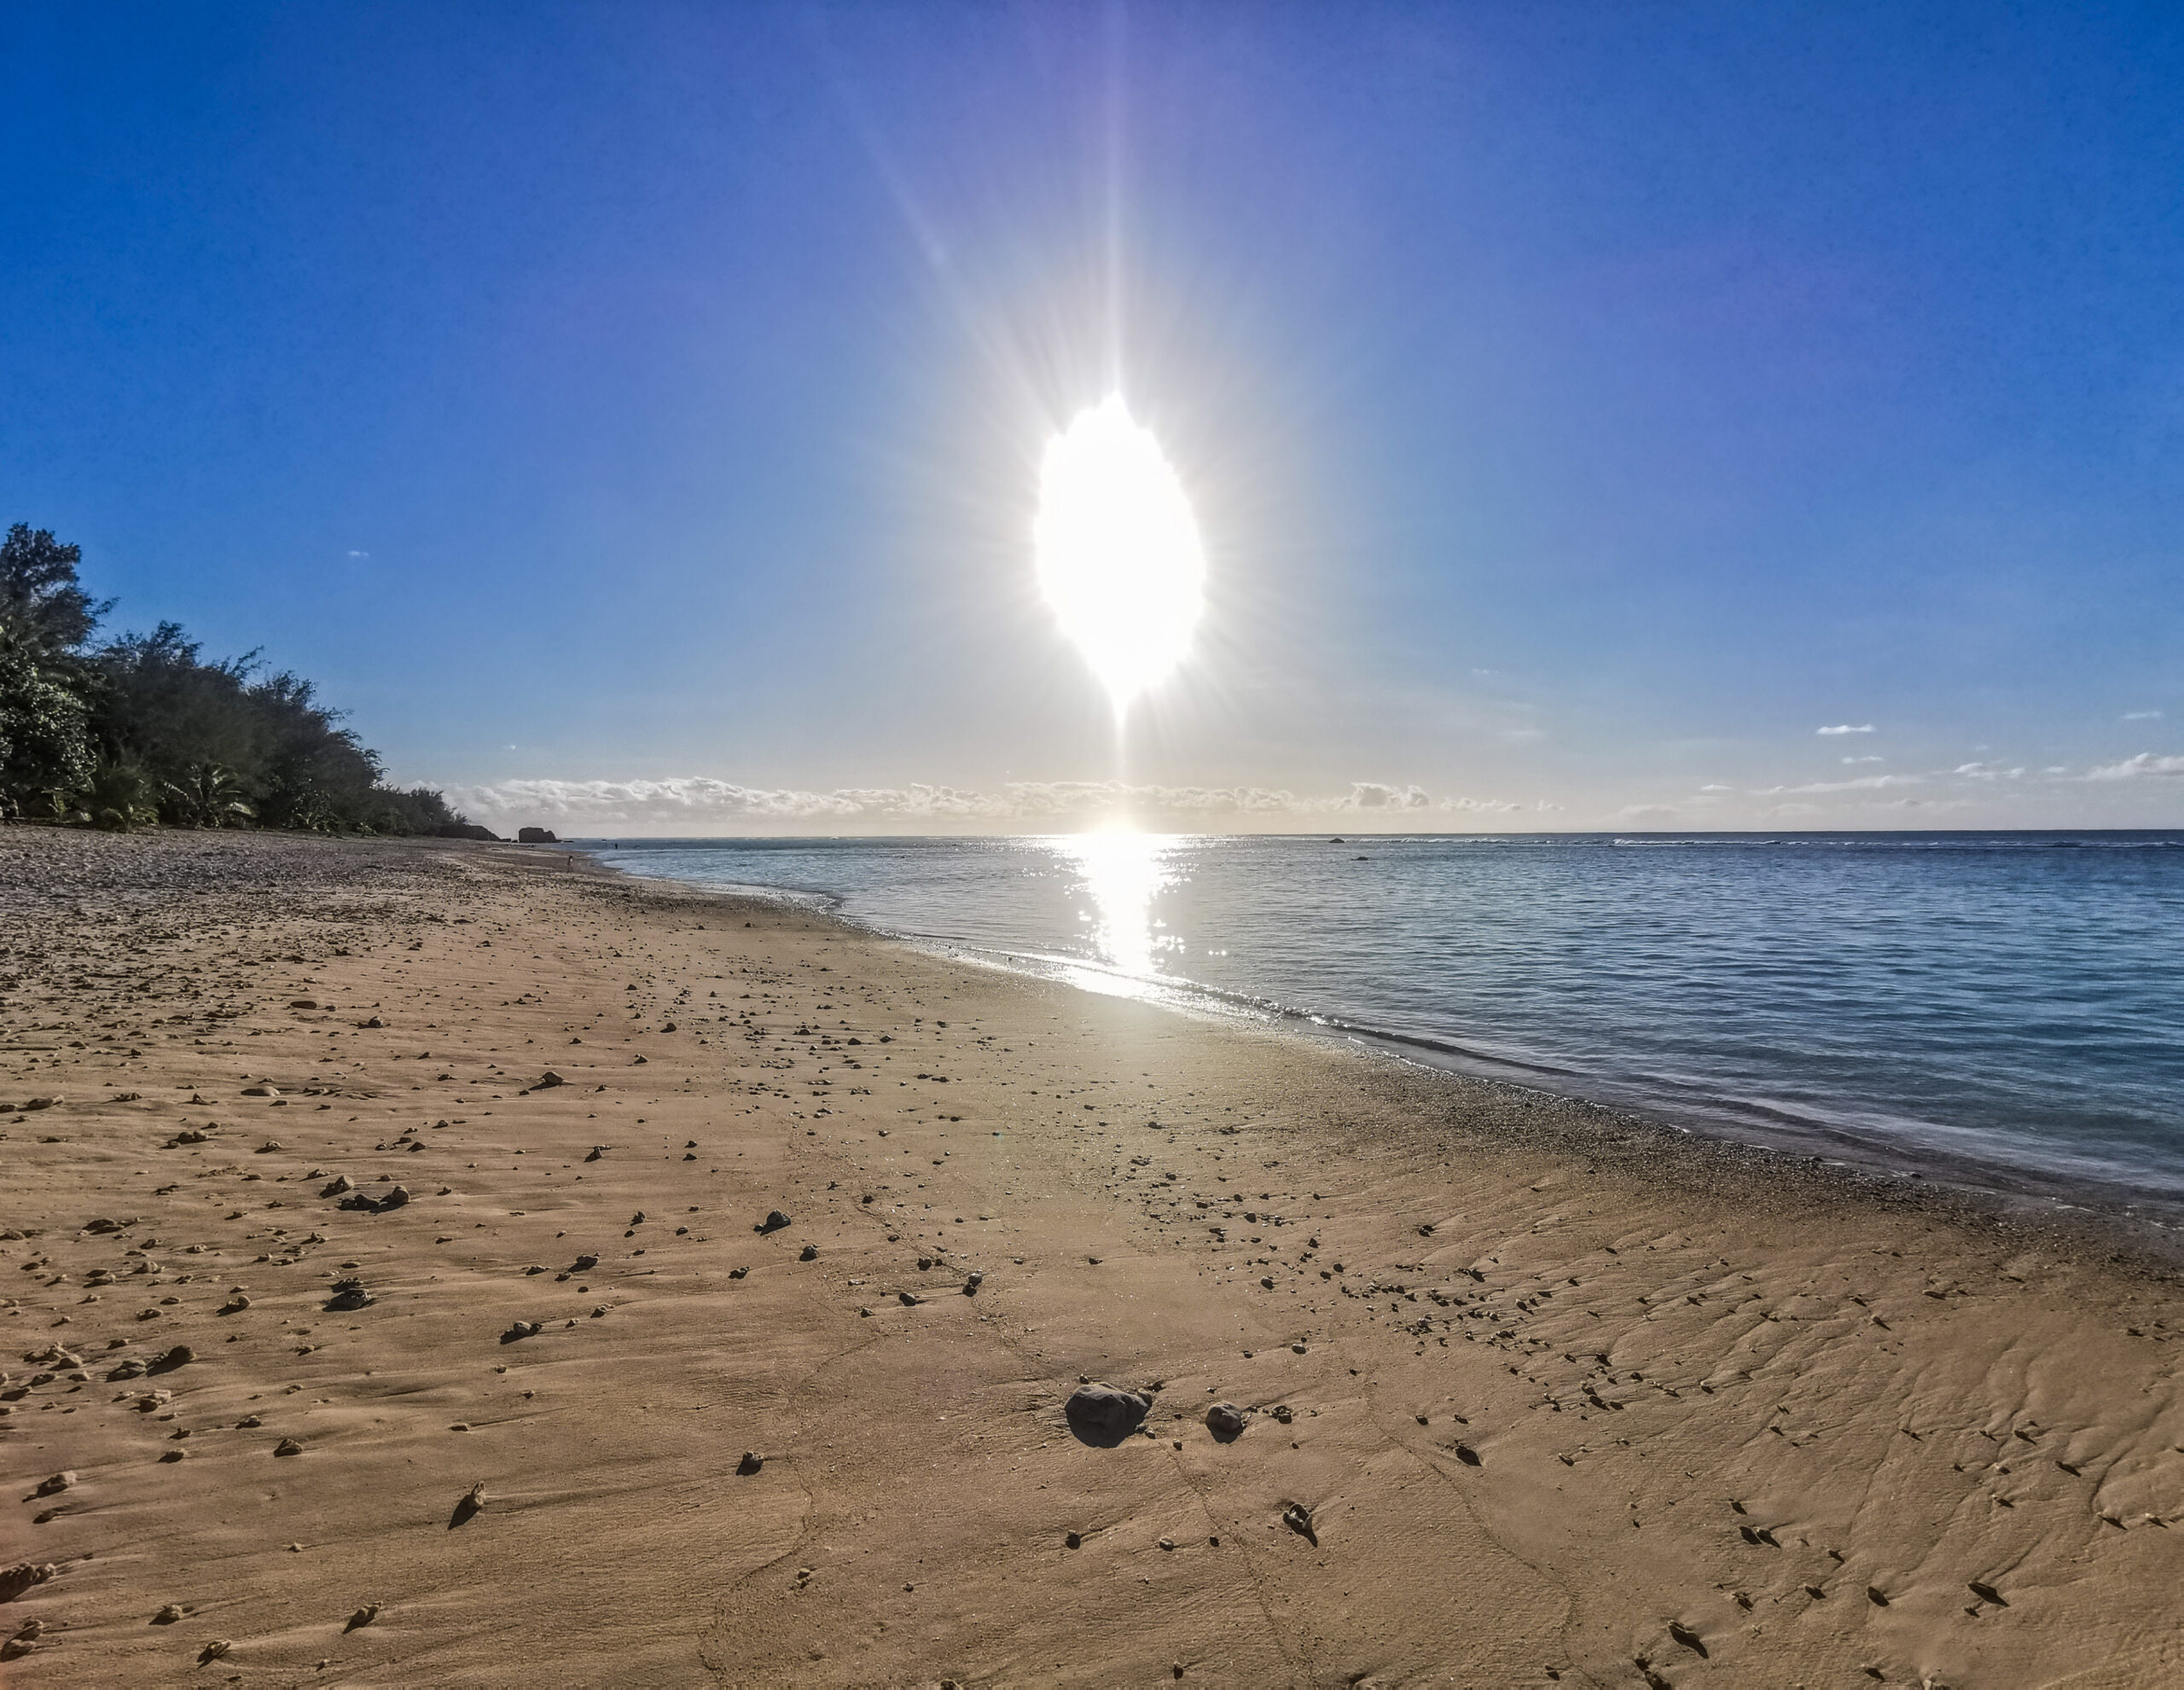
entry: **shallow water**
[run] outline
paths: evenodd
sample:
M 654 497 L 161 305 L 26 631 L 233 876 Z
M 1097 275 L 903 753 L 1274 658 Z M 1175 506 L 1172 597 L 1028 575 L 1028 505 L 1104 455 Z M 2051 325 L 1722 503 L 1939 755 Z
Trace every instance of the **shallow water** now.
M 1864 1157 L 1992 1173 L 1997 1184 L 2081 1188 L 2167 1212 L 2184 1203 L 2184 833 L 1246 838 L 1111 833 L 1002 839 L 591 841 L 584 846 L 623 871 L 795 897 L 880 930 L 1111 990 L 1241 1013 L 1294 1017 L 1443 1066 L 1489 1072 L 1659 1116 Z

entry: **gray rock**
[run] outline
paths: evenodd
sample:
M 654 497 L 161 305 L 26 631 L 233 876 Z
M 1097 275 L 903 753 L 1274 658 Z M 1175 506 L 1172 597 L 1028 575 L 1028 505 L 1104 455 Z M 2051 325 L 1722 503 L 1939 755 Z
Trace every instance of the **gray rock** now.
M 1089 1437 L 1118 1438 L 1127 1435 L 1140 1425 L 1151 1407 L 1151 1397 L 1102 1384 L 1083 1384 L 1073 1391 L 1065 1404 L 1065 1414 L 1073 1429 Z

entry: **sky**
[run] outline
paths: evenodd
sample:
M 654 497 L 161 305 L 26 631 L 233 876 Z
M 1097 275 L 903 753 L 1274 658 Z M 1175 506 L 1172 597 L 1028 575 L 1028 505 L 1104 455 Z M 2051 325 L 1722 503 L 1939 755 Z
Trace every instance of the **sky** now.
M 400 782 L 439 785 L 475 820 L 576 834 L 1057 831 L 1112 818 L 1196 831 L 2184 826 L 2184 9 L 2168 4 L 349 4 L 11 5 L 0 16 L 0 514 L 76 541 L 116 633 L 175 619 L 219 656 L 249 650 L 314 679 Z M 1037 590 L 1031 535 L 1046 442 L 1113 390 L 1160 439 L 1203 537 L 1207 609 L 1183 665 L 1115 730 L 1108 700 Z

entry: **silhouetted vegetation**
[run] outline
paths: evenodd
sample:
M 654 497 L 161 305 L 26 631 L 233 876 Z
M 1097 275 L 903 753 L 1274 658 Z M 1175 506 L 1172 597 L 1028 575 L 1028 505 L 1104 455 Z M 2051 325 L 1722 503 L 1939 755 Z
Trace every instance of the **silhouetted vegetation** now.
M 93 601 L 77 579 L 81 549 L 19 522 L 0 544 L 0 816 L 64 820 L 120 829 L 160 822 L 188 828 L 256 826 L 332 833 L 494 837 L 450 810 L 440 792 L 383 785 L 381 762 L 316 696 L 312 683 L 287 671 L 266 671 L 256 653 L 209 662 L 176 623 L 98 645 L 93 637 L 113 601 Z

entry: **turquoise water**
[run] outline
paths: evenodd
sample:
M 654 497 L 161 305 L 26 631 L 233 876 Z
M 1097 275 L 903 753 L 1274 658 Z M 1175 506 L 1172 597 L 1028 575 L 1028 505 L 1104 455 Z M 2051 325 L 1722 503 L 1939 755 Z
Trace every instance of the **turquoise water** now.
M 1831 1156 L 2065 1195 L 2093 1193 L 2157 1217 L 2184 1217 L 2184 833 L 1932 834 L 1235 838 L 1115 833 L 1002 839 L 591 841 L 585 847 L 623 871 L 793 898 L 881 931 L 1104 990 L 1293 1021 L 1427 1061 L 1618 1105 L 1675 1124 L 1789 1142 Z

